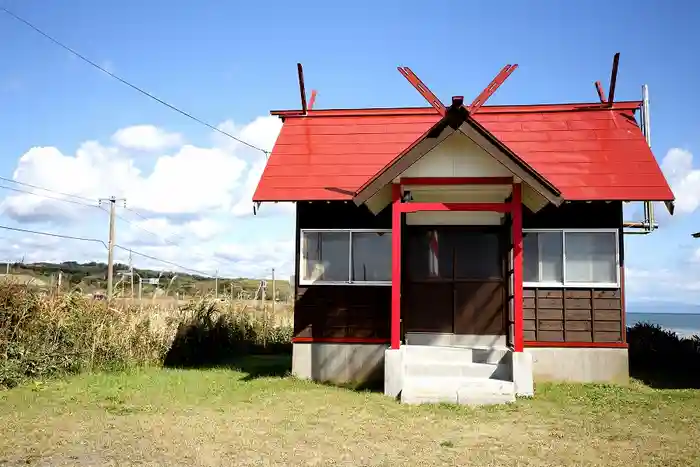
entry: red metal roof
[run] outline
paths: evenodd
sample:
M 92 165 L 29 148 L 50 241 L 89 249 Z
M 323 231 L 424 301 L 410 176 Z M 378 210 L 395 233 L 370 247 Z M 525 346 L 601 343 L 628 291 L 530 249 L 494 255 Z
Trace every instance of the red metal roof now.
M 617 102 L 611 108 L 599 103 L 520 106 L 484 106 L 472 117 L 559 191 L 565 200 L 639 200 L 672 201 L 673 195 L 632 114 L 640 102 Z M 273 111 L 273 115 L 280 115 L 285 121 L 253 198 L 258 201 L 349 200 L 363 186 L 442 118 L 434 108 L 397 108 L 393 109 L 346 109 L 314 110 L 303 116 L 297 111 Z

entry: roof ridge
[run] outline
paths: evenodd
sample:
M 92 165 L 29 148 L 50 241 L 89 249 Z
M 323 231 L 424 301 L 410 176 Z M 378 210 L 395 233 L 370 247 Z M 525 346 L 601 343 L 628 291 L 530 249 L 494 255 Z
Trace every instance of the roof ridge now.
M 479 114 L 496 113 L 525 113 L 558 112 L 602 111 L 615 110 L 619 111 L 628 110 L 635 110 L 640 107 L 642 101 L 618 101 L 611 105 L 599 102 L 567 103 L 526 104 L 508 105 L 484 105 L 479 110 Z M 343 116 L 387 116 L 410 115 L 439 115 L 433 107 L 375 107 L 373 108 L 344 108 L 318 109 L 310 110 L 305 114 L 300 110 L 272 110 L 269 114 L 283 117 L 320 117 Z

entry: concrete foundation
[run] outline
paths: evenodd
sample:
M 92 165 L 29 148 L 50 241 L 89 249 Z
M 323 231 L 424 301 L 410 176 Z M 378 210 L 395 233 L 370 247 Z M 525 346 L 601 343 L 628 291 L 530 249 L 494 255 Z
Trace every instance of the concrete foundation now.
M 404 347 L 397 349 L 388 349 L 385 351 L 384 372 L 384 394 L 393 398 L 398 398 L 402 390 L 404 383 Z
M 515 393 L 520 396 L 530 397 L 534 395 L 533 362 L 533 358 L 532 354 L 525 352 L 514 352 L 511 354 L 512 362 L 512 375 Z
M 293 348 L 292 370 L 293 376 L 317 381 L 339 383 L 366 383 L 382 381 L 384 374 L 384 361 L 387 345 L 381 344 L 344 344 L 322 343 L 294 343 Z
M 526 348 L 525 352 L 532 356 L 532 365 L 534 381 L 601 382 L 608 383 L 627 384 L 629 380 L 628 353 L 627 349 L 607 348 Z

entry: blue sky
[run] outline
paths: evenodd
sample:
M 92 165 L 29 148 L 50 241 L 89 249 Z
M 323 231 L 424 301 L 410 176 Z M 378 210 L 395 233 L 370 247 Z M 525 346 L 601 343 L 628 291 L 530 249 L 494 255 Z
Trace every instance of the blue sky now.
M 0 0 L 2 4 L 107 68 L 204 119 L 271 147 L 276 126 L 265 117 L 270 109 L 299 107 L 295 63 L 304 63 L 308 88 L 319 89 L 317 107 L 405 106 L 424 105 L 421 97 L 397 74 L 396 65 L 410 65 L 443 100 L 452 95 L 476 96 L 506 62 L 521 66 L 492 98 L 490 104 L 596 101 L 593 81 L 601 79 L 607 90 L 613 53 L 622 52 L 616 99 L 639 99 L 641 84 L 649 84 L 652 103 L 651 124 L 654 151 L 660 162 L 674 147 L 677 155 L 664 167 L 675 172 L 673 183 L 682 188 L 684 212 L 661 218 L 661 229 L 651 235 L 627 237 L 628 300 L 662 299 L 695 302 L 700 296 L 700 241 L 693 242 L 689 234 L 700 229 L 700 215 L 694 207 L 700 193 L 700 163 L 688 157 L 699 152 L 700 67 L 692 60 L 700 41 L 692 31 L 700 18 L 700 6 L 690 2 L 621 1 L 617 2 L 499 2 L 396 2 L 230 2 L 206 0 L 196 2 L 67 0 L 51 2 L 36 0 Z M 12 177 L 21 157 L 34 147 L 45 147 L 24 160 L 21 180 L 70 191 L 89 198 L 120 193 L 136 201 L 130 205 L 144 216 L 160 219 L 145 226 L 162 234 L 174 232 L 184 248 L 168 248 L 123 222 L 119 227 L 121 242 L 190 267 L 252 275 L 273 267 L 290 275 L 292 222 L 288 209 L 263 207 L 264 216 L 252 217 L 243 205 L 256 170 L 261 167 L 260 155 L 231 145 L 204 128 L 107 77 L 8 16 L 0 12 L 0 114 L 0 176 Z M 76 213 L 50 200 L 20 207 L 27 197 L 20 197 L 2 216 L 2 224 L 106 238 L 106 215 L 89 208 Z M 0 254 L 55 259 L 67 255 L 102 256 L 101 247 L 66 241 L 55 244 L 1 231 Z M 181 149 L 189 143 L 191 151 L 206 151 L 201 160 L 225 165 L 196 168 L 203 179 L 181 184 L 167 184 L 168 174 L 182 174 L 172 167 L 197 157 Z M 150 125 L 140 133 L 132 131 L 117 149 L 115 132 L 137 125 Z M 205 179 L 206 169 L 238 188 L 212 187 Z M 206 195 L 223 201 L 197 212 L 195 202 Z M 141 220 L 131 210 L 119 212 L 134 223 Z M 167 202 L 193 204 L 182 213 Z M 82 146 L 82 164 L 68 162 Z M 138 185 L 129 193 L 120 183 Z M 220 174 L 239 170 L 238 178 Z M 233 154 L 243 165 L 225 158 Z M 85 141 L 99 142 L 85 149 Z

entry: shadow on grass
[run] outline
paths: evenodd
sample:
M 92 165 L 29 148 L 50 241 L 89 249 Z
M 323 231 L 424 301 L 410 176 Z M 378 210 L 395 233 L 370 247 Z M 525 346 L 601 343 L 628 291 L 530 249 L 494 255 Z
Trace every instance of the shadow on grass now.
M 384 389 L 384 382 L 381 380 L 371 380 L 367 381 L 354 383 L 338 383 L 331 381 L 319 381 L 316 383 L 325 386 L 344 389 L 356 392 L 362 392 L 383 393 Z
M 242 379 L 242 381 L 251 381 L 259 378 L 278 377 L 286 377 L 291 375 L 291 370 L 292 358 L 291 354 L 271 354 L 266 355 L 251 355 L 239 357 L 232 360 L 225 366 L 234 370 L 242 372 L 247 374 Z
M 255 356 L 282 356 L 277 361 L 285 360 L 284 367 L 291 368 L 292 345 L 290 341 L 291 329 L 272 331 L 265 327 L 253 326 L 247 321 L 226 315 L 214 316 L 214 311 L 211 307 L 203 310 L 189 321 L 180 325 L 170 348 L 166 354 L 163 363 L 165 367 L 178 368 L 198 368 L 231 367 L 233 362 L 240 362 L 242 357 Z
M 696 336 L 688 338 L 679 337 L 676 333 L 664 329 L 657 325 L 646 323 L 639 323 L 627 329 L 627 341 L 629 345 L 629 362 L 630 376 L 640 380 L 651 387 L 659 389 L 700 389 L 700 337 Z

